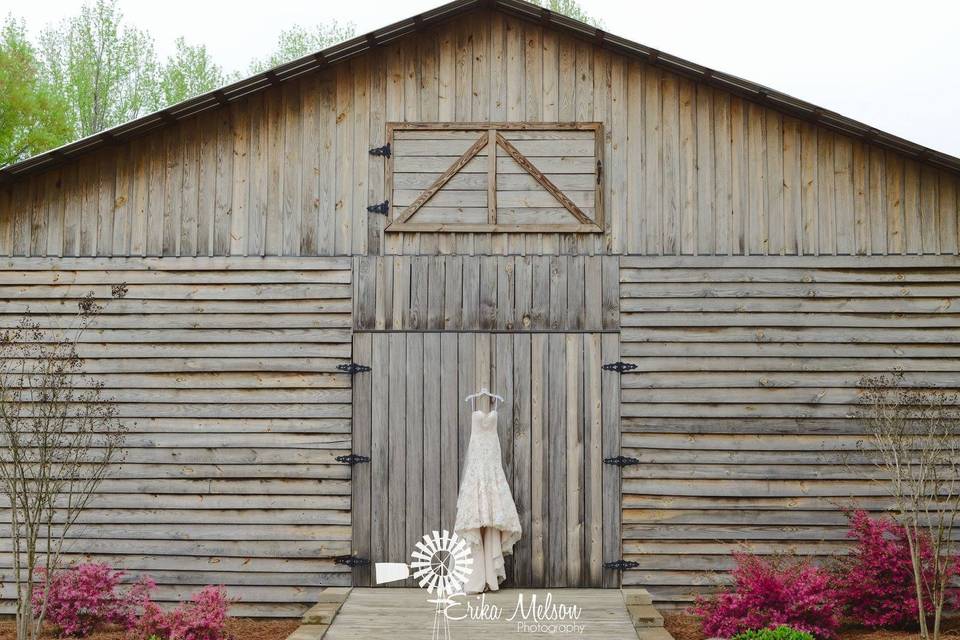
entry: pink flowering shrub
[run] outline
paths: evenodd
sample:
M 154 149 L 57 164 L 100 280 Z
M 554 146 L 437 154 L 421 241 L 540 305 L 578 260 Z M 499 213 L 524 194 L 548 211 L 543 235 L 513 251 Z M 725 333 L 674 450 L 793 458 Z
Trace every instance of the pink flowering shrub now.
M 692 612 L 701 617 L 703 629 L 707 635 L 728 638 L 749 630 L 772 628 L 787 625 L 794 629 L 807 632 L 822 640 L 834 638 L 840 623 L 840 611 L 829 573 L 805 561 L 788 561 L 784 559 L 770 559 L 748 554 L 734 554 L 737 564 L 732 573 L 734 585 L 711 598 L 698 597 Z
M 119 594 L 117 590 L 124 575 L 122 571 L 115 571 L 105 564 L 97 563 L 83 563 L 66 570 L 55 573 L 48 577 L 42 569 L 38 572 L 39 583 L 34 587 L 32 602 L 35 617 L 45 612 L 45 619 L 57 627 L 63 635 L 84 636 L 106 624 L 117 624 L 129 629 L 134 624 L 139 610 L 148 599 L 153 583 L 148 579 L 137 582 L 124 594 Z
M 192 597 L 190 602 L 182 604 L 175 609 L 165 612 L 155 603 L 148 603 L 143 613 L 132 630 L 132 635 L 139 640 L 148 640 L 154 636 L 163 640 L 222 640 L 226 637 L 225 628 L 227 613 L 230 604 L 223 586 L 211 586 L 204 588 Z
M 838 563 L 837 577 L 838 595 L 847 613 L 854 621 L 872 628 L 906 626 L 917 622 L 918 609 L 912 562 L 904 527 L 890 518 L 872 518 L 864 511 L 856 511 L 850 515 L 850 529 L 847 536 L 857 542 L 852 553 Z M 920 547 L 922 570 L 928 585 L 932 578 L 934 567 L 930 541 L 921 538 Z M 960 594 L 956 589 L 948 599 L 948 606 L 957 607 Z M 925 598 L 925 610 L 928 615 L 934 614 L 933 606 L 929 598 Z M 955 560 L 949 569 L 952 575 L 960 574 L 960 567 Z

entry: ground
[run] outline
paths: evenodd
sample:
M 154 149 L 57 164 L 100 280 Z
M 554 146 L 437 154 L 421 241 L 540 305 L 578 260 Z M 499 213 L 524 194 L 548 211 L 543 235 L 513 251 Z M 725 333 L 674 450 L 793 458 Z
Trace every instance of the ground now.
M 285 640 L 300 624 L 300 619 L 264 619 L 230 618 L 227 624 L 228 635 L 235 640 Z M 125 634 L 119 629 L 101 631 L 88 636 L 86 640 L 126 640 Z M 14 640 L 15 636 L 14 623 L 12 619 L 2 619 L 0 623 L 0 640 Z M 56 637 L 52 629 L 42 637 L 52 639 Z
M 664 618 L 664 626 L 673 636 L 675 640 L 704 640 L 706 636 L 701 629 L 698 619 L 694 616 L 678 613 L 665 613 Z M 871 630 L 858 627 L 844 627 L 839 634 L 840 640 L 917 640 L 919 634 L 914 630 Z M 953 620 L 945 624 L 942 636 L 946 639 L 957 640 L 960 636 L 960 620 Z

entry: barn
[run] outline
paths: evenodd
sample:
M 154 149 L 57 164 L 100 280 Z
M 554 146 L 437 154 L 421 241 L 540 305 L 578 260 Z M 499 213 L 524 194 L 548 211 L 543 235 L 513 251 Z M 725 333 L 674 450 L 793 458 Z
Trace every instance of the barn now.
M 423 532 L 452 526 L 469 427 L 467 396 L 483 386 L 506 397 L 499 424 L 504 460 L 525 533 L 508 568 L 512 586 L 646 587 L 660 606 L 684 605 L 695 592 L 710 590 L 736 548 L 826 556 L 844 547 L 846 505 L 882 510 L 887 502 L 866 465 L 844 463 L 862 428 L 854 417 L 860 375 L 902 368 L 908 381 L 960 387 L 958 217 L 960 161 L 789 96 L 641 45 L 518 0 L 457 1 L 0 170 L 0 323 L 9 327 L 28 307 L 47 328 L 60 329 L 86 291 L 106 299 L 112 283 L 127 282 L 127 298 L 114 301 L 82 340 L 88 370 L 103 380 L 129 430 L 127 459 L 106 482 L 69 543 L 70 559 L 92 556 L 157 579 L 163 600 L 182 599 L 205 583 L 225 584 L 245 615 L 298 615 L 328 585 L 370 585 L 370 562 L 402 561 Z M 0 574 L 11 571 L 9 540 L 0 540 Z M 14 586 L 1 578 L 7 612 Z

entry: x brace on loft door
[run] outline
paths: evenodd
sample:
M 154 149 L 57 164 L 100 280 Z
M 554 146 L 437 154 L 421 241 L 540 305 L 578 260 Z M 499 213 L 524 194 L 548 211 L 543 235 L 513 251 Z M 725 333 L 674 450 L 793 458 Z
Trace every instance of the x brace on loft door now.
M 601 206 L 602 188 L 601 172 L 602 126 L 598 123 L 456 123 L 458 124 L 410 125 L 409 129 L 447 131 L 477 131 L 478 137 L 469 148 L 411 203 L 398 213 L 394 221 L 387 226 L 386 231 L 453 231 L 574 232 L 602 232 Z M 503 130 L 553 131 L 558 130 L 594 130 L 596 148 L 596 219 L 592 219 L 542 171 L 509 140 L 502 134 Z M 575 221 L 569 224 L 507 225 L 498 222 L 497 199 L 497 148 L 501 149 L 510 157 L 565 209 L 569 212 Z M 424 224 L 411 219 L 425 205 L 484 149 L 487 149 L 487 225 L 465 224 L 432 224 L 433 228 L 425 228 Z

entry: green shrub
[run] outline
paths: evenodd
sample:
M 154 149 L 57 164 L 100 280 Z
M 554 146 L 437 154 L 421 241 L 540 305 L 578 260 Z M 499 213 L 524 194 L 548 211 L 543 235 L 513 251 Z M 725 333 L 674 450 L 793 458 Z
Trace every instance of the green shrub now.
M 749 630 L 736 635 L 730 640 L 814 640 L 814 637 L 809 633 L 794 629 L 786 625 L 782 625 L 775 628 L 769 628 L 757 630 Z

